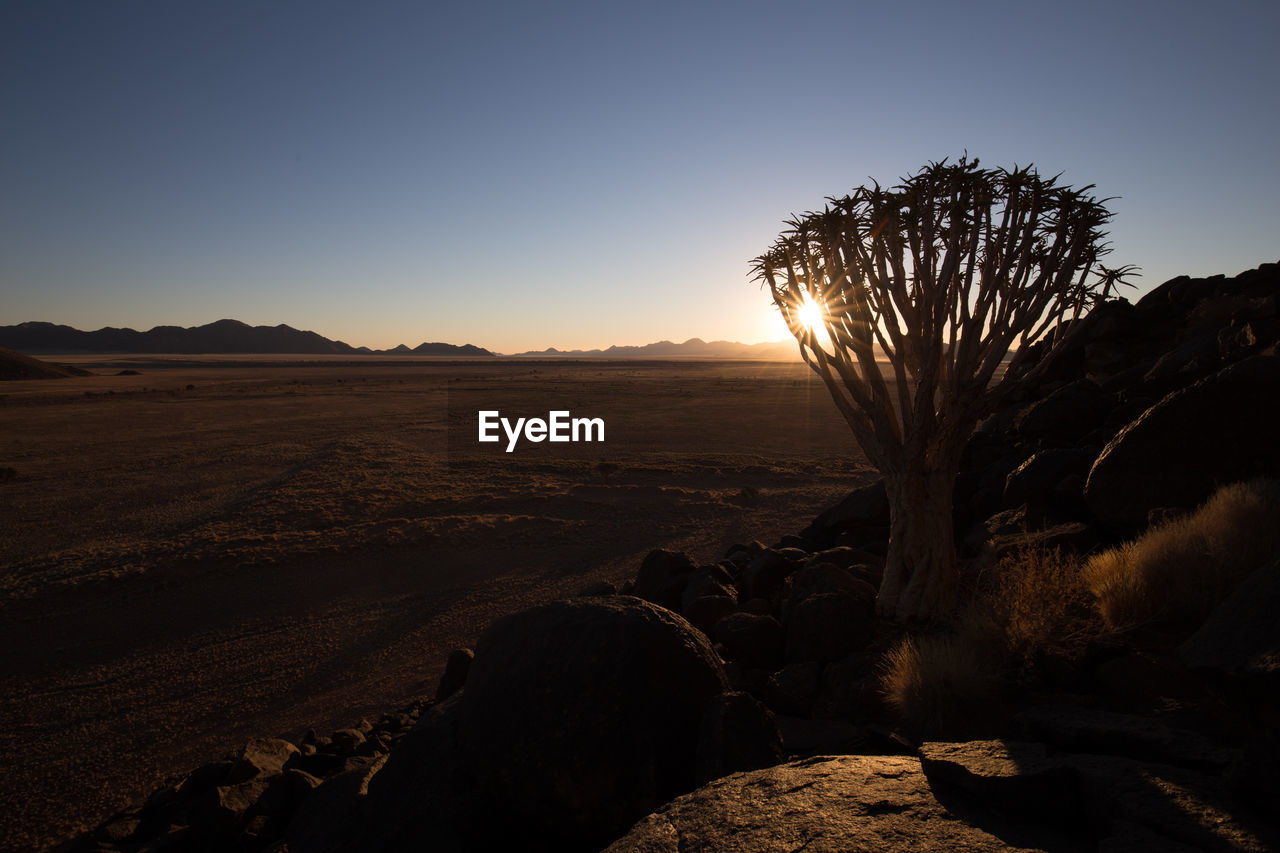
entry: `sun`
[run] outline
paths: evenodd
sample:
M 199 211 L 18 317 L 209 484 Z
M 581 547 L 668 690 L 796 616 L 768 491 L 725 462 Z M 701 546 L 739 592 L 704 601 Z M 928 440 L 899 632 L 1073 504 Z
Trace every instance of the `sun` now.
M 806 330 L 812 331 L 822 329 L 824 324 L 823 310 L 806 292 L 796 310 L 797 319 Z

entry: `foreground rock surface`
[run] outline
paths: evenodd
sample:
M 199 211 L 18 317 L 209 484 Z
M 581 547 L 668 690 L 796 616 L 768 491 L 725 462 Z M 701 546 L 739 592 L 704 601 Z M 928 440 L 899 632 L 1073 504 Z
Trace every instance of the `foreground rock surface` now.
M 607 848 L 607 853 L 693 853 L 697 851 L 760 851 L 803 850 L 815 853 L 843 851 L 919 850 L 978 851 L 1036 850 L 1043 848 L 1022 846 L 970 824 L 953 814 L 936 799 L 916 757 L 901 756 L 843 756 L 812 759 L 725 777 L 677 799 L 635 825 L 629 833 Z

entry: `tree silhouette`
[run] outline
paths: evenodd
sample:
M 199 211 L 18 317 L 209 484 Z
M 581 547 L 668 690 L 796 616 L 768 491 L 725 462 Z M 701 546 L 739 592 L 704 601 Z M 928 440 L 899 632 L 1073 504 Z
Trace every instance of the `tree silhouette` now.
M 828 202 L 823 210 L 792 218 L 773 246 L 753 262 L 753 276 L 767 285 L 809 365 L 818 373 L 868 458 L 883 474 L 891 508 L 891 530 L 885 572 L 877 603 L 878 613 L 901 620 L 941 616 L 949 604 L 957 565 L 952 518 L 952 493 L 963 447 L 976 426 L 1010 391 L 1038 380 L 1093 305 L 1104 300 L 1133 268 L 1108 269 L 1097 262 L 1109 251 L 1102 228 L 1112 216 L 1089 186 L 1075 189 L 1039 175 L 1033 167 L 988 170 L 966 156 L 955 163 L 933 162 L 888 190 L 875 183 Z

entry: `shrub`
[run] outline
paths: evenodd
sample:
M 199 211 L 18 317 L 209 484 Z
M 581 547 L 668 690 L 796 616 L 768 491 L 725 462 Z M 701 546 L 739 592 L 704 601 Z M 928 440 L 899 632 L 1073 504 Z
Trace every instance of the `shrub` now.
M 16 479 L 18 474 L 16 469 L 11 467 L 0 467 L 0 482 L 8 482 Z
M 611 476 L 621 470 L 621 466 L 617 463 L 602 461 L 595 468 L 607 485 Z
M 898 713 L 903 732 L 917 740 L 971 738 L 992 728 L 1001 716 L 997 681 L 992 670 L 977 645 L 958 636 L 935 635 L 919 637 L 906 637 L 886 654 L 882 667 L 881 688 L 887 704 Z
M 1093 557 L 1084 565 L 1084 577 L 1108 626 L 1120 631 L 1149 625 L 1193 629 L 1246 577 L 1280 550 L 1280 480 L 1261 479 L 1222 487 L 1195 512 L 1155 525 L 1137 539 Z
M 1007 555 L 980 579 L 979 588 L 962 620 L 964 632 L 976 643 L 984 643 L 1006 658 L 1012 667 L 1025 675 L 1049 663 L 1072 663 L 1082 657 L 1090 641 L 1101 633 L 1102 628 L 1078 560 L 1056 548 L 1026 547 Z

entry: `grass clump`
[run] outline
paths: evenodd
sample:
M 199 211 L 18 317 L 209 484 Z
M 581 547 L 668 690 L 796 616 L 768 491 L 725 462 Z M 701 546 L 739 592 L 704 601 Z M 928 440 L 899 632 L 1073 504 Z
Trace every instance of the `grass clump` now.
M 882 667 L 881 688 L 887 705 L 897 713 L 903 732 L 919 741 L 934 739 L 963 739 L 979 735 L 1001 717 L 998 683 L 990 664 L 978 645 L 963 636 L 949 635 L 905 637 L 886 654 Z
M 1008 687 L 1050 681 L 1071 671 L 1103 628 L 1083 578 L 1078 558 L 1055 548 L 1029 547 L 1010 553 L 976 577 L 946 633 L 905 638 L 888 652 L 881 664 L 881 691 L 888 706 L 897 713 L 902 731 L 915 740 L 972 738 L 997 731 L 1004 718 L 1003 694 Z
M 1023 676 L 1071 665 L 1082 657 L 1090 643 L 1103 629 L 1078 558 L 1057 548 L 1029 547 L 1015 550 L 986 572 L 975 595 L 961 619 L 962 631 L 1003 659 L 1006 666 Z
M 1261 479 L 1222 487 L 1192 514 L 1171 519 L 1151 528 L 1138 539 L 1092 557 L 1084 566 L 1084 577 L 1108 626 L 1119 631 L 1154 625 L 1180 629 L 1194 629 L 1246 577 L 1280 551 L 1280 480 Z

